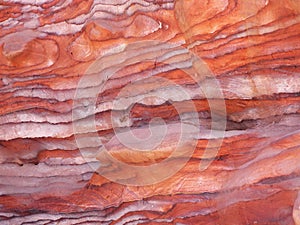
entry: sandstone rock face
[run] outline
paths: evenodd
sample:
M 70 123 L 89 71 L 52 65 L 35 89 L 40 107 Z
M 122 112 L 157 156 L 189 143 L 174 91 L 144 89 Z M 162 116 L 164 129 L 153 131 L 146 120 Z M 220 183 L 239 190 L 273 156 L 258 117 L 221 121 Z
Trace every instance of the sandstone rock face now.
M 269 224 L 300 225 L 300 2 L 296 0 L 236 0 L 212 1 L 188 0 L 111 0 L 74 0 L 54 1 L 2 0 L 0 7 L 0 209 L 1 224 L 217 224 L 224 225 Z

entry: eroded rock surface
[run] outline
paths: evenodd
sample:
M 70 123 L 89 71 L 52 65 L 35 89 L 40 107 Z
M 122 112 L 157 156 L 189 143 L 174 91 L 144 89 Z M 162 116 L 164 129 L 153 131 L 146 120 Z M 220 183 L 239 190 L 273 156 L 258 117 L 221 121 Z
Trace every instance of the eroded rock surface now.
M 159 1 L 127 0 L 100 1 L 58 0 L 50 1 L 6 0 L 0 4 L 0 212 L 1 224 L 229 224 L 296 224 L 300 224 L 299 204 L 300 170 L 300 56 L 300 4 L 298 0 L 212 1 L 163 0 Z M 144 179 L 129 171 L 123 171 L 119 182 L 112 182 L 93 168 L 99 149 L 105 148 L 114 158 L 130 165 L 145 166 L 161 162 L 172 154 L 178 143 L 182 125 L 186 121 L 191 125 L 189 137 L 196 147 L 186 165 L 174 175 L 161 182 L 143 186 L 125 185 L 126 181 Z M 141 139 L 149 136 L 149 124 L 158 131 L 162 125 L 169 130 L 160 146 L 156 146 L 154 151 L 138 152 L 123 144 L 116 134 L 122 132 L 129 138 L 128 128 Z M 222 97 L 208 88 L 214 85 L 213 80 L 218 82 Z M 226 119 L 226 130 L 222 125 L 212 114 Z M 170 165 L 178 165 L 182 157 L 178 154 Z M 210 162 L 204 170 L 198 169 L 201 163 Z M 221 135 L 210 135 L 210 130 L 219 131 Z M 78 146 L 78 139 L 85 140 L 84 146 Z M 162 135 L 156 135 L 152 141 L 157 142 Z M 87 155 L 97 153 L 90 161 Z M 79 86 L 84 76 L 88 80 Z M 95 91 L 99 93 L 93 100 L 92 95 Z M 149 143 L 141 141 L 141 148 Z M 91 138 L 96 134 L 98 141 Z M 197 56 L 200 63 L 194 63 Z

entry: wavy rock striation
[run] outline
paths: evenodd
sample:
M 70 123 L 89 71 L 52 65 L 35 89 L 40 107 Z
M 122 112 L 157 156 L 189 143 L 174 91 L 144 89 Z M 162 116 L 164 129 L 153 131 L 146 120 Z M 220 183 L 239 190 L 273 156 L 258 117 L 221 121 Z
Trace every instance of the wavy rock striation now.
M 300 224 L 299 190 L 300 184 L 300 5 L 297 0 L 257 0 L 253 1 L 231 0 L 220 1 L 148 0 L 94 0 L 82 1 L 76 0 L 54 1 L 3 0 L 0 6 L 0 201 L 0 216 L 1 224 L 245 224 Z M 149 167 L 161 163 L 171 155 L 180 143 L 183 125 L 187 127 L 183 136 L 188 141 L 159 173 L 166 176 L 178 165 L 183 165 L 177 172 L 160 182 L 139 186 L 125 184 L 140 183 L 147 177 L 140 176 L 132 170 L 117 166 L 106 170 L 110 162 L 100 151 L 104 148 L 114 158 L 128 165 Z M 189 145 L 195 149 L 189 156 L 181 154 Z M 148 148 L 154 151 L 136 151 L 131 147 Z M 226 120 L 226 127 L 222 127 L 222 118 Z M 131 141 L 132 135 L 140 139 Z M 208 166 L 201 169 L 201 163 Z M 116 180 L 110 180 L 111 174 Z

